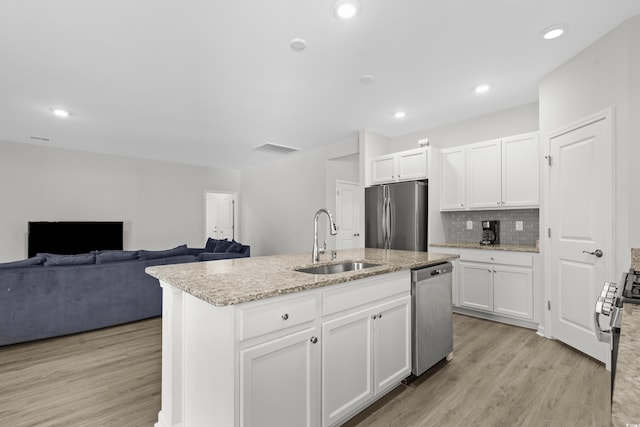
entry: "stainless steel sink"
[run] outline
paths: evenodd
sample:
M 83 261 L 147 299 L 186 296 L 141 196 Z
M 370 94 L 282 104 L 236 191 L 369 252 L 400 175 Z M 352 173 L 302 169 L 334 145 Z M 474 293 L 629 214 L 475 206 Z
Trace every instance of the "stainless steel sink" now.
M 362 270 L 368 268 L 380 266 L 382 264 L 378 264 L 363 262 L 349 261 L 340 263 L 308 267 L 296 268 L 295 271 L 312 274 L 332 274 L 344 272 Z

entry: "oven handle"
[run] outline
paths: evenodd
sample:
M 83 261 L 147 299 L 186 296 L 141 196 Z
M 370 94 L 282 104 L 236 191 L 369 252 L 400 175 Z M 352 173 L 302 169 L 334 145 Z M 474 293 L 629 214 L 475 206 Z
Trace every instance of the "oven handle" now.
M 604 331 L 600 328 L 599 313 L 596 311 L 594 311 L 595 333 L 597 339 L 601 342 L 610 342 L 611 339 L 610 330 Z

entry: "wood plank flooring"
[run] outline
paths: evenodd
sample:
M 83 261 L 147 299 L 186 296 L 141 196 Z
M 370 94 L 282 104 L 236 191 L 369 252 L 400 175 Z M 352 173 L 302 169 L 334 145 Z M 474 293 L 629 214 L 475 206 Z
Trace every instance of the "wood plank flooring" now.
M 460 315 L 454 315 L 454 358 L 451 362 L 441 363 L 410 385 L 399 387 L 373 406 L 347 423 L 348 427 L 379 426 L 609 426 L 609 375 L 602 365 L 560 343 L 539 337 L 534 331 Z M 153 426 L 160 408 L 161 320 L 157 318 L 88 333 L 30 343 L 0 347 L 0 426 Z

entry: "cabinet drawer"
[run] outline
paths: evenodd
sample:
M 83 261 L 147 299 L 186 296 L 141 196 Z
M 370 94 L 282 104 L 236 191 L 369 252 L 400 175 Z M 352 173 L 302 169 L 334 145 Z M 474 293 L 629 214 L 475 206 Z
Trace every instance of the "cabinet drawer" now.
M 315 294 L 303 297 L 288 299 L 240 309 L 239 312 L 239 326 L 240 340 L 244 340 L 298 325 L 304 324 L 315 320 L 317 311 L 317 298 Z
M 390 273 L 362 280 L 361 283 L 355 284 L 355 282 L 348 283 L 337 288 L 328 290 L 322 293 L 322 315 L 324 316 L 357 307 L 363 306 L 382 299 L 397 295 L 406 294 L 410 294 L 411 288 L 411 278 L 410 271 L 403 271 L 401 272 Z
M 464 261 L 485 263 L 494 264 L 500 264 L 517 266 L 532 267 L 533 265 L 533 254 L 501 251 L 496 251 L 478 250 L 476 251 L 462 251 L 460 254 L 460 260 Z

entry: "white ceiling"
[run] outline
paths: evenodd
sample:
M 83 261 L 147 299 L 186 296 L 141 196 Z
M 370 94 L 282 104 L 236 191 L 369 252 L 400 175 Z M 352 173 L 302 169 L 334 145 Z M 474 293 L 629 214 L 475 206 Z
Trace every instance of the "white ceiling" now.
M 332 13 L 333 0 L 3 0 L 0 9 L 0 140 L 20 142 L 227 168 L 242 168 L 278 159 L 278 155 L 250 151 L 266 141 L 307 150 L 352 138 L 364 127 L 393 137 L 538 100 L 538 80 L 629 17 L 640 14 L 639 0 L 362 0 L 363 12 L 352 21 L 339 22 Z M 569 32 L 559 40 L 545 41 L 539 35 L 544 28 L 557 23 L 569 24 Z M 304 38 L 309 46 L 299 53 L 288 47 L 292 38 Z M 475 85 L 486 82 L 493 86 L 489 93 L 478 97 L 473 91 Z M 66 108 L 73 114 L 65 120 L 51 115 L 52 108 Z M 373 84 L 361 84 L 361 75 L 374 75 Z M 393 119 L 393 112 L 400 109 L 407 112 L 405 119 Z M 47 143 L 31 137 L 49 138 Z

